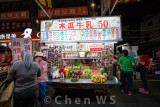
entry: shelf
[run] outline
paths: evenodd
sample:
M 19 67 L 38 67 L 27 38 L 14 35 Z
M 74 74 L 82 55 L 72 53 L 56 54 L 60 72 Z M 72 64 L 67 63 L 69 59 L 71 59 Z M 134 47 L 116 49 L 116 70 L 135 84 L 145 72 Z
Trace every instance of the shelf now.
M 64 59 L 103 59 L 101 58 L 61 58 Z
M 60 52 L 63 53 L 70 53 L 83 52 L 101 52 L 102 54 L 102 51 L 68 51 L 64 52 Z

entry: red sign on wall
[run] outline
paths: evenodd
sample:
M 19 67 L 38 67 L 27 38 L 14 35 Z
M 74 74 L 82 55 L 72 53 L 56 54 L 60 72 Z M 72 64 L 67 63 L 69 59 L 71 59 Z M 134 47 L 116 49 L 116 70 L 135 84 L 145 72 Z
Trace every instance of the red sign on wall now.
M 67 8 L 60 8 L 50 9 L 46 9 L 47 12 L 53 17 L 61 17 L 76 16 L 83 16 L 88 15 L 88 7 L 69 7 Z M 45 13 L 41 10 L 38 10 L 38 18 L 46 18 L 47 17 Z
M 0 54 L 0 63 L 5 61 L 5 54 Z
M 12 20 L 25 19 L 29 19 L 29 11 L 16 11 L 14 12 L 0 12 L 0 20 Z

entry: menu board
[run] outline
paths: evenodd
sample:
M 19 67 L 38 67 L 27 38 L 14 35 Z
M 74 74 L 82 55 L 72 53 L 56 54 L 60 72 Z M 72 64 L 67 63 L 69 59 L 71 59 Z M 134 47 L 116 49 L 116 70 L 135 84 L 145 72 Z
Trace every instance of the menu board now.
M 121 24 L 120 17 L 118 16 L 114 16 L 110 17 L 100 17 L 82 18 L 71 18 L 61 19 L 49 20 L 41 21 L 41 42 L 50 42 L 63 41 L 61 42 L 70 41 L 68 42 L 75 41 L 94 41 L 101 40 L 105 41 L 116 40 L 121 40 Z

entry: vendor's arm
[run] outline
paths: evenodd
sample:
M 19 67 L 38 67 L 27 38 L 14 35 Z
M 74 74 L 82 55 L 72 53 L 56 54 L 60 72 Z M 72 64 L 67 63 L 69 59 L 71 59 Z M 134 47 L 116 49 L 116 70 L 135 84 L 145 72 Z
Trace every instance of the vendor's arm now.
M 140 59 L 137 59 L 138 61 L 141 65 L 145 65 L 145 58 L 143 54 Z

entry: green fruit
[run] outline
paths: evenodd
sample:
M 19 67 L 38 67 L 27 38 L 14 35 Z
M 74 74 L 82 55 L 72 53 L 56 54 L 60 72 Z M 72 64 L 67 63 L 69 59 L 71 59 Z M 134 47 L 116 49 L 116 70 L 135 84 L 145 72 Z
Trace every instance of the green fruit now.
M 102 75 L 103 74 L 99 72 L 98 75 Z
M 82 74 L 84 79 L 85 77 L 86 79 L 86 74 L 85 73 Z
M 105 68 L 101 68 L 100 70 L 101 71 L 99 72 L 103 74 L 105 70 L 103 69 Z
M 77 72 L 78 71 L 74 71 L 75 75 Z
M 88 73 L 86 73 L 86 78 L 89 78 L 90 76 L 90 74 Z
M 107 79 L 107 73 L 103 73 L 103 74 Z
M 71 71 L 71 74 L 75 73 L 73 72 L 75 71 Z
M 91 76 L 90 77 L 94 76 L 93 75 L 93 73 L 89 75 Z
M 74 74 L 71 75 L 74 76 Z
M 92 72 L 92 70 L 89 70 L 90 75 Z

